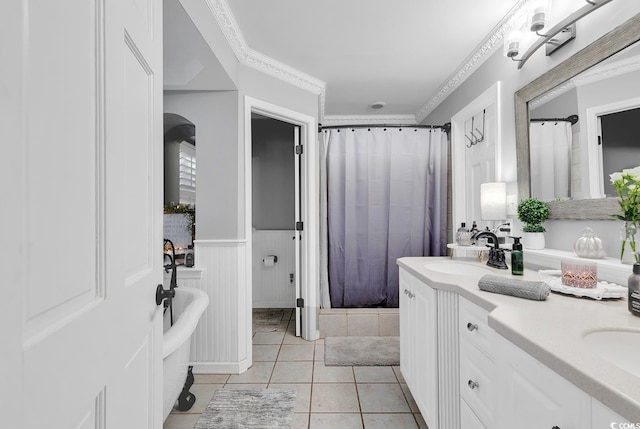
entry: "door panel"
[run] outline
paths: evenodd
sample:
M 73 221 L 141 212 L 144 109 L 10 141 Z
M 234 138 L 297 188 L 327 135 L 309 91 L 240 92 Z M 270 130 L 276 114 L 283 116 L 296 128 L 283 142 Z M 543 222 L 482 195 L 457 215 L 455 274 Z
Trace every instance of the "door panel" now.
M 294 235 L 295 255 L 295 266 L 294 273 L 296 297 L 295 310 L 296 314 L 295 318 L 296 322 L 295 332 L 296 336 L 301 336 L 302 330 L 302 312 L 306 310 L 298 308 L 297 301 L 302 296 L 301 271 L 301 246 L 302 232 L 296 226 Z M 295 159 L 294 166 L 294 179 L 295 183 L 294 190 L 295 196 L 294 200 L 295 220 L 297 222 L 302 221 L 301 214 L 301 155 L 295 151 L 300 143 L 300 127 L 295 125 L 293 129 L 294 137 L 294 155 Z
M 161 309 L 154 304 L 155 286 L 162 282 L 161 225 L 162 201 L 162 82 L 161 9 L 158 0 L 131 2 L 127 0 L 65 0 L 50 2 L 21 0 L 22 7 L 13 9 L 10 31 L 24 35 L 24 47 L 6 60 L 18 64 L 24 69 L 22 85 L 18 85 L 22 132 L 16 144 L 22 151 L 13 170 L 17 189 L 22 189 L 24 204 L 18 204 L 16 218 L 23 220 L 20 228 L 21 258 L 16 283 L 23 286 L 17 303 L 21 342 L 9 344 L 9 355 L 20 354 L 22 386 L 20 396 L 20 421 L 10 423 L 11 427 L 64 429 L 71 428 L 158 428 L 162 426 L 161 400 L 162 340 Z

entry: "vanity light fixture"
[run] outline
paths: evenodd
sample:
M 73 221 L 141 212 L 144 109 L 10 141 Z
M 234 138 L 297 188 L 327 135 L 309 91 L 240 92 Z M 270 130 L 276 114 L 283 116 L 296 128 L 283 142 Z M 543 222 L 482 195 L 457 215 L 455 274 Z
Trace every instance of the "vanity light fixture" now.
M 481 220 L 504 221 L 507 217 L 507 205 L 506 182 L 489 182 L 480 184 L 480 194 L 481 216 Z
M 584 0 L 586 4 L 571 13 L 552 27 L 545 30 L 551 9 L 551 0 L 531 0 L 524 5 L 529 9 L 526 15 L 526 22 L 516 25 L 513 31 L 506 36 L 504 43 L 504 55 L 518 63 L 517 68 L 521 69 L 528 59 L 541 47 L 545 44 L 547 56 L 563 46 L 576 37 L 575 22 L 613 0 Z M 526 45 L 523 41 L 527 36 L 521 30 L 525 28 L 536 34 L 538 37 L 523 54 L 522 49 Z M 521 53 L 521 57 L 517 58 Z

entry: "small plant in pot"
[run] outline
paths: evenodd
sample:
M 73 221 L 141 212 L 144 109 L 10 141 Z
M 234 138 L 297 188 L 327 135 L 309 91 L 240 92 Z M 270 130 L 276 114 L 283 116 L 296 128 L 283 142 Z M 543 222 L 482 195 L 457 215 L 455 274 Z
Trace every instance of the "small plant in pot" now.
M 527 249 L 544 249 L 545 245 L 544 233 L 546 229 L 541 225 L 549 216 L 549 210 L 547 205 L 541 201 L 535 198 L 529 198 L 521 201 L 517 208 L 518 219 L 523 223 L 523 246 Z

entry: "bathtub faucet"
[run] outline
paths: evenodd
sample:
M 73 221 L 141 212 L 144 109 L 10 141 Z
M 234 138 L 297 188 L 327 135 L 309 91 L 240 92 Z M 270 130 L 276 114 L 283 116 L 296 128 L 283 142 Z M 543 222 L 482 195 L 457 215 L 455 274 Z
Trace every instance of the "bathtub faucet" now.
M 491 238 L 493 242 L 493 247 L 490 248 L 489 255 L 489 259 L 487 263 L 488 266 L 499 269 L 508 269 L 508 266 L 506 265 L 505 258 L 504 250 L 500 248 L 497 236 L 493 233 L 488 231 L 484 231 L 479 233 L 475 236 L 476 240 L 482 237 L 486 236 Z
M 164 308 L 171 307 L 171 302 L 175 295 L 175 289 L 177 285 L 177 266 L 175 262 L 175 248 L 171 240 L 167 239 L 164 239 L 164 245 L 169 244 L 171 248 L 171 255 L 164 253 L 164 257 L 169 259 L 171 263 L 163 265 L 167 273 L 171 270 L 171 276 L 169 289 L 165 290 L 162 284 L 157 285 L 155 300 L 156 298 L 156 305 L 160 305 L 164 300 Z

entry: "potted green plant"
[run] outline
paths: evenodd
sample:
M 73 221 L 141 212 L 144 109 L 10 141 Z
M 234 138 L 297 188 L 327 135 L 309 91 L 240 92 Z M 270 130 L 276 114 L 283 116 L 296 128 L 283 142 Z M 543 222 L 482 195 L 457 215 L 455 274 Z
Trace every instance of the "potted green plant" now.
M 541 201 L 535 198 L 528 198 L 521 201 L 517 208 L 518 219 L 523 223 L 523 246 L 527 249 L 544 249 L 545 245 L 545 240 L 544 236 L 545 228 L 541 225 L 549 216 L 549 210 L 547 205 Z

